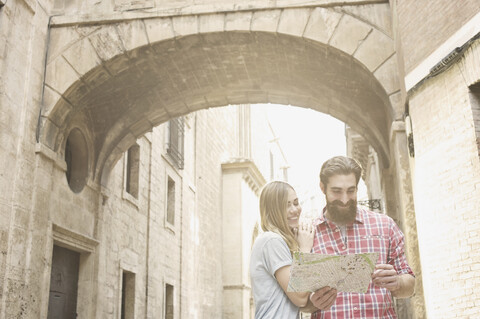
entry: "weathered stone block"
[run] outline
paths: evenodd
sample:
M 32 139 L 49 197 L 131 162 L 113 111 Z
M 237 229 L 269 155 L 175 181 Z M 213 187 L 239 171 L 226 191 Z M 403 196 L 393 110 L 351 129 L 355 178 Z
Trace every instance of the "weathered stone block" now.
M 393 39 L 386 35 L 380 31 L 373 29 L 371 33 L 367 37 L 360 45 L 357 51 L 355 52 L 354 57 L 360 61 L 372 72 L 394 54 L 394 46 Z
M 342 15 L 342 14 L 335 11 L 323 8 L 315 8 L 311 14 L 309 21 L 307 25 L 304 33 L 304 37 L 307 38 L 324 43 L 328 43 Z
M 251 12 L 236 12 L 234 13 L 227 13 L 225 17 L 225 31 L 249 31 L 250 29 L 252 18 L 253 13 Z
M 386 61 L 375 71 L 374 76 L 377 78 L 384 88 L 387 94 L 389 95 L 400 90 L 398 72 L 397 59 L 395 54 Z
M 284 10 L 281 14 L 277 32 L 282 33 L 288 34 L 296 36 L 302 36 L 305 30 L 305 27 L 309 19 L 311 13 L 311 9 L 290 9 L 288 10 Z
M 251 31 L 255 31 L 276 32 L 277 30 L 279 21 L 281 13 L 281 10 L 270 10 L 265 12 L 254 12 L 252 18 L 251 27 Z
M 401 92 L 397 92 L 390 95 L 389 98 L 391 104 L 392 110 L 392 112 L 394 116 L 394 120 L 403 120 L 403 118 L 405 111 L 405 107 Z
M 198 33 L 198 20 L 197 22 L 198 17 L 196 16 L 180 16 L 178 17 L 173 17 L 172 20 L 173 32 L 176 37 L 179 37 Z
M 224 31 L 225 21 L 225 15 L 223 14 L 215 14 L 211 15 L 203 15 L 199 16 L 199 32 L 201 33 L 214 32 Z
M 145 26 L 142 20 L 134 20 L 118 24 L 117 27 L 118 33 L 122 42 L 123 42 L 125 49 L 128 51 L 148 44 L 148 40 L 146 34 Z
M 79 76 L 65 60 L 61 55 L 59 57 L 47 65 L 45 83 L 57 92 L 62 94 L 75 82 L 79 79 Z
M 372 27 L 361 21 L 345 13 L 340 20 L 330 41 L 330 45 L 331 45 L 349 54 L 353 54 L 371 31 Z
M 50 40 L 48 44 L 48 53 L 47 64 L 48 64 L 57 58 L 61 54 L 71 46 L 81 39 L 83 36 L 78 30 L 78 28 L 50 28 Z M 91 30 L 91 28 L 88 29 Z
M 393 37 L 392 30 L 392 9 L 389 3 L 377 3 L 375 4 L 361 5 L 343 6 L 341 10 L 353 16 L 358 17 L 362 20 L 366 21 L 380 31 L 384 33 L 390 37 Z
M 114 0 L 114 10 L 119 11 L 126 11 L 142 9 L 154 8 L 155 4 L 154 0 L 144 0 L 140 1 L 130 0 Z
M 107 61 L 116 56 L 124 53 L 125 49 L 115 26 L 113 25 L 107 25 L 98 30 L 89 36 L 89 38 L 96 52 L 102 61 Z
M 95 67 L 97 67 L 101 62 L 87 37 L 82 39 L 78 41 L 69 48 L 62 53 L 63 56 L 67 61 L 74 69 L 77 72 L 82 76 Z
M 144 21 L 148 38 L 150 43 L 152 44 L 166 39 L 170 39 L 175 37 L 173 30 L 172 22 L 170 18 L 163 18 L 159 19 L 145 19 Z

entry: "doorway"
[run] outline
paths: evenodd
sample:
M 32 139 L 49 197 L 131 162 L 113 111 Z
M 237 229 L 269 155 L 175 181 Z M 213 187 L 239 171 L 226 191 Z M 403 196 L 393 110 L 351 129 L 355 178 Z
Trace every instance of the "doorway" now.
M 53 250 L 50 285 L 48 314 L 47 319 L 74 319 L 78 316 L 76 310 L 77 302 L 78 280 L 80 253 L 58 246 L 54 245 Z

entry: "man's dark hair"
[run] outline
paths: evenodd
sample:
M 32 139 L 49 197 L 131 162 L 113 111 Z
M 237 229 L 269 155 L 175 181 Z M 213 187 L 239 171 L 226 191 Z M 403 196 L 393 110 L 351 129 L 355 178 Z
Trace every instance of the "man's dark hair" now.
M 349 157 L 341 156 L 336 156 L 328 160 L 322 165 L 320 173 L 320 180 L 326 187 L 330 177 L 336 175 L 348 175 L 352 173 L 355 175 L 357 187 L 361 176 L 362 169 L 359 163 L 354 159 Z

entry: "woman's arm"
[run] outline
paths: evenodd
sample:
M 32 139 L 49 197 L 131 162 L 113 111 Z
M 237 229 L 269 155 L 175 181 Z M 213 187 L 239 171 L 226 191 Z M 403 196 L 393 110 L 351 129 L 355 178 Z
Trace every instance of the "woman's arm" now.
M 288 265 L 278 269 L 275 273 L 276 279 L 282 288 L 289 299 L 293 303 L 298 307 L 303 307 L 307 305 L 308 299 L 310 292 L 287 292 L 288 283 L 290 278 L 290 270 L 292 266 Z
M 303 307 L 307 305 L 308 299 L 310 292 L 288 292 L 287 289 L 290 278 L 290 272 L 292 266 L 288 265 L 278 269 L 275 273 L 275 277 L 289 299 L 298 307 Z M 312 223 L 302 223 L 299 227 L 296 236 L 297 241 L 301 252 L 310 253 L 311 249 L 313 245 L 314 231 Z

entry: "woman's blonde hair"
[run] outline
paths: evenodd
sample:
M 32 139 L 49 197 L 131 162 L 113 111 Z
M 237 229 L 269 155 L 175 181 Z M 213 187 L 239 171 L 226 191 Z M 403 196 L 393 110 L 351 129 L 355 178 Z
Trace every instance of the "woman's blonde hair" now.
M 288 225 L 286 210 L 287 212 L 288 194 L 289 189 L 294 190 L 292 186 L 285 182 L 279 181 L 274 181 L 265 185 L 262 190 L 259 203 L 261 222 L 261 227 L 263 231 L 270 231 L 279 234 L 285 241 L 291 252 L 295 251 L 299 249 L 294 233 Z

